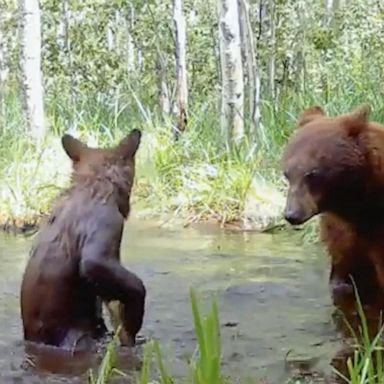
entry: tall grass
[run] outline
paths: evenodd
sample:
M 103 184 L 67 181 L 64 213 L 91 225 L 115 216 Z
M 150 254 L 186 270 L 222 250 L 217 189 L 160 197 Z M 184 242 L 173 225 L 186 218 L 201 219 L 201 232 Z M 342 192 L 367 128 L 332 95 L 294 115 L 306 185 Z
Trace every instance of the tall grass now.
M 136 384 L 175 384 L 179 383 L 192 384 L 228 384 L 234 382 L 224 375 L 221 368 L 221 346 L 219 312 L 216 300 L 212 300 L 210 311 L 204 316 L 199 305 L 195 291 L 191 288 L 190 297 L 194 327 L 197 343 L 195 351 L 192 358 L 189 362 L 189 371 L 184 378 L 173 378 L 168 369 L 158 341 L 152 340 L 147 343 L 144 348 L 142 368 L 136 379 Z M 348 384 L 384 384 L 383 341 L 382 339 L 384 328 L 380 317 L 377 334 L 372 338 L 370 334 L 370 327 L 355 285 L 356 302 L 359 319 L 358 333 L 353 328 L 345 318 L 346 324 L 350 331 L 354 342 L 354 350 L 351 356 L 346 360 L 347 376 L 334 368 L 334 372 L 339 379 Z M 107 384 L 114 375 L 127 375 L 116 369 L 116 349 L 118 341 L 117 335 L 111 342 L 100 366 L 97 378 L 90 374 L 89 384 Z M 301 379 L 293 379 L 286 382 L 292 384 L 321 383 L 319 376 L 312 380 L 311 376 Z M 252 384 L 263 383 L 255 378 Z M 235 383 L 241 383 L 241 379 L 237 379 Z M 156 366 L 156 373 L 153 371 Z
M 275 166 L 279 145 L 269 145 L 267 150 L 260 149 L 251 137 L 247 137 L 241 147 L 228 151 L 218 124 L 216 102 L 206 102 L 190 112 L 188 131 L 175 143 L 171 119 L 164 119 L 122 92 L 115 97 L 101 97 L 78 98 L 76 109 L 56 99 L 48 100 L 47 110 L 50 131 L 43 145 L 37 148 L 25 134 L 18 97 L 12 93 L 6 100 L 5 116 L 0 121 L 0 210 L 1 214 L 0 221 L 17 225 L 32 222 L 48 211 L 57 192 L 68 184 L 70 164 L 61 146 L 60 137 L 67 130 L 93 146 L 108 146 L 116 144 L 132 128 L 140 128 L 144 132 L 142 144 L 137 156 L 137 177 L 133 196 L 140 204 L 135 206 L 148 215 L 174 215 L 189 221 L 212 219 L 222 222 L 245 222 L 265 227 L 279 220 L 283 203 L 281 173 Z
M 358 333 L 353 329 L 351 325 L 346 322 L 354 341 L 354 350 L 352 356 L 348 358 L 346 362 L 348 377 L 344 376 L 340 371 L 335 370 L 335 373 L 345 382 L 351 384 L 384 384 L 384 373 L 383 350 L 384 346 L 382 337 L 384 329 L 381 316 L 378 322 L 378 331 L 372 339 L 367 317 L 364 312 L 363 307 L 355 284 L 353 282 L 359 319 Z
M 115 375 L 126 376 L 125 374 L 116 368 L 117 357 L 117 353 L 116 349 L 118 345 L 119 341 L 119 336 L 120 328 L 118 328 L 113 338 L 109 343 L 105 354 L 99 367 L 97 377 L 95 377 L 92 370 L 89 371 L 88 384 L 107 384 Z
M 191 288 L 190 294 L 190 298 L 192 305 L 192 310 L 194 322 L 194 327 L 198 342 L 197 356 L 192 360 L 191 367 L 193 374 L 193 384 L 203 384 L 207 383 L 214 384 L 220 384 L 225 382 L 221 369 L 221 350 L 220 329 L 219 314 L 216 300 L 212 302 L 211 311 L 205 319 L 202 318 L 195 293 Z
M 223 384 L 227 382 L 221 370 L 221 347 L 219 313 L 218 306 L 216 300 L 212 300 L 211 308 L 208 314 L 204 316 L 199 305 L 195 291 L 191 287 L 190 292 L 190 298 L 195 332 L 197 340 L 197 344 L 195 352 L 189 364 L 189 372 L 185 378 L 177 380 L 171 376 L 166 366 L 162 352 L 159 343 L 154 340 L 149 341 L 144 348 L 142 368 L 136 380 L 137 384 L 147 384 L 153 382 L 153 361 L 155 357 L 158 378 L 156 382 L 163 384 L 170 384 L 178 382 L 185 382 L 193 384 Z M 118 341 L 117 335 L 108 346 L 107 351 L 100 366 L 97 378 L 96 379 L 91 371 L 89 382 L 91 384 L 107 384 L 114 374 L 123 374 L 116 369 L 116 348 Z
M 378 96 L 383 94 L 379 84 L 370 82 L 370 89 L 354 79 L 337 83 L 336 89 L 329 93 L 310 88 L 305 93 L 286 90 L 279 95 L 278 101 L 263 100 L 261 106 L 263 134 L 254 135 L 248 132 L 241 146 L 228 150 L 219 126 L 217 100 L 212 96 L 191 106 L 187 130 L 178 142 L 174 141 L 172 118 L 164 118 L 153 108 L 140 99 L 140 93 L 135 93 L 132 87 L 122 87 L 110 95 L 77 95 L 75 107 L 66 95 L 59 92 L 47 94 L 46 110 L 49 133 L 43 146 L 38 149 L 26 135 L 19 94 L 16 89 L 9 89 L 4 97 L 5 103 L 0 119 L 0 222 L 18 226 L 36 222 L 40 216 L 48 211 L 58 190 L 67 186 L 70 164 L 60 144 L 60 136 L 65 132 L 73 133 L 91 145 L 102 146 L 113 145 L 132 128 L 141 128 L 144 133 L 142 145 L 138 153 L 137 176 L 134 192 L 135 210 L 147 215 L 180 217 L 187 222 L 208 219 L 213 219 L 222 223 L 235 222 L 247 228 L 265 229 L 284 223 L 282 219 L 285 185 L 282 176 L 280 160 L 283 148 L 295 125 L 297 115 L 307 106 L 317 104 L 323 106 L 330 114 L 348 112 L 362 102 L 369 102 L 373 110 L 372 118 L 378 121 L 384 121 L 384 112 Z

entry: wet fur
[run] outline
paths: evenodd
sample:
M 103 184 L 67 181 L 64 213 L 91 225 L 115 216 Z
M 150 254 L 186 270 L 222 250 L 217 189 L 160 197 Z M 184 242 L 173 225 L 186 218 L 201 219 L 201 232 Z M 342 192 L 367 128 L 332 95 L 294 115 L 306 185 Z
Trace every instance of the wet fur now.
M 136 132 L 128 136 L 124 145 L 108 151 L 93 149 L 88 151 L 85 145 L 71 154 L 74 168 L 71 185 L 58 199 L 48 219 L 41 229 L 36 244 L 32 250 L 23 278 L 21 290 L 21 310 L 25 339 L 72 350 L 84 345 L 89 348 L 90 343 L 78 343 L 85 339 L 94 340 L 104 336 L 106 329 L 102 315 L 102 302 L 119 301 L 121 308 L 120 321 L 123 327 L 123 339 L 128 344 L 134 344 L 136 335 L 142 325 L 146 292 L 142 280 L 120 265 L 120 246 L 124 223 L 130 211 L 129 200 L 134 177 L 134 156 L 137 148 L 128 147 L 138 145 Z M 85 160 L 81 160 L 82 151 L 86 153 Z M 74 144 L 79 144 L 73 139 Z

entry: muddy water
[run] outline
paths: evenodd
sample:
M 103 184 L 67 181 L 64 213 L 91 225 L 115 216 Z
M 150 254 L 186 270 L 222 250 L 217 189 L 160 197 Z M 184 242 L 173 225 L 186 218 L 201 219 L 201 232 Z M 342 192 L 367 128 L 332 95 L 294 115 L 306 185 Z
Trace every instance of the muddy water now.
M 328 289 L 328 266 L 322 250 L 316 247 L 306 247 L 291 235 L 281 234 L 275 235 L 225 232 L 211 226 L 173 230 L 161 228 L 155 223 L 131 220 L 124 235 L 122 254 L 124 264 L 140 275 L 144 280 L 148 289 L 147 311 L 142 334 L 159 340 L 175 375 L 182 375 L 185 370 L 187 360 L 193 352 L 195 344 L 189 298 L 189 287 L 194 286 L 201 294 L 204 304 L 213 293 L 218 298 L 222 328 L 224 371 L 231 376 L 241 378 L 251 377 L 265 378 L 267 383 L 282 384 L 292 373 L 288 371 L 285 356 L 289 353 L 290 358 L 315 361 L 319 370 L 328 370 L 330 360 L 340 346 L 332 317 L 334 311 Z M 97 357 L 80 357 L 62 362 L 59 355 L 48 352 L 42 362 L 33 354 L 28 358 L 23 342 L 18 299 L 21 276 L 27 259 L 32 239 L 1 234 L 0 239 L 0 383 L 86 383 L 85 369 L 98 363 Z M 126 362 L 132 359 L 124 352 L 119 359 Z M 60 373 L 50 373 L 46 371 L 47 367 Z

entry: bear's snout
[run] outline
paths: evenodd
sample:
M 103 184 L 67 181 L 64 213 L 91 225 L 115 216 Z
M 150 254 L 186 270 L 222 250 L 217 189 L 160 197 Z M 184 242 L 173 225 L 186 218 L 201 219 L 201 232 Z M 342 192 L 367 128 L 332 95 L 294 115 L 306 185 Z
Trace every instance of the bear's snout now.
M 303 216 L 301 212 L 300 211 L 288 209 L 289 210 L 286 210 L 284 215 L 286 220 L 292 225 L 298 225 L 304 223 L 305 219 L 303 219 Z

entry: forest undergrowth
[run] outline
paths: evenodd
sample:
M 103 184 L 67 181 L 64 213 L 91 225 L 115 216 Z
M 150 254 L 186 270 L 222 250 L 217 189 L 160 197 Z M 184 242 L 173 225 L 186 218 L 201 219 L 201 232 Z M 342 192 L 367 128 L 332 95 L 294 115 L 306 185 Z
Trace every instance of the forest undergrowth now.
M 24 133 L 21 103 L 17 91 L 8 92 L 1 122 L 2 132 L 0 139 L 0 221 L 3 228 L 22 230 L 32 229 L 49 210 L 53 200 L 60 190 L 69 184 L 71 167 L 70 162 L 61 146 L 60 137 L 65 132 L 71 133 L 91 146 L 112 146 L 134 127 L 143 130 L 142 143 L 137 156 L 137 173 L 133 194 L 133 214 L 145 218 L 157 218 L 162 221 L 171 222 L 177 220 L 183 224 L 205 220 L 213 220 L 222 225 L 231 225 L 241 229 L 266 230 L 283 227 L 285 223 L 282 217 L 286 186 L 281 169 L 281 154 L 288 137 L 293 132 L 298 114 L 307 106 L 316 104 L 321 105 L 331 114 L 347 112 L 361 102 L 369 101 L 372 106 L 374 118 L 384 122 L 384 111 L 373 96 L 359 94 L 341 102 L 335 93 L 333 100 L 291 94 L 281 97 L 278 106 L 265 101 L 262 107 L 263 130 L 268 133 L 262 137 L 248 133 L 240 145 L 228 148 L 219 127 L 217 105 L 215 100 L 198 105 L 190 112 L 187 129 L 176 142 L 172 117 L 164 118 L 151 110 L 127 92 L 120 91 L 119 96 L 78 98 L 75 108 L 64 98 L 53 97 L 46 100 L 47 118 L 50 128 L 45 140 L 39 147 Z M 306 226 L 310 239 L 317 229 L 315 224 Z

